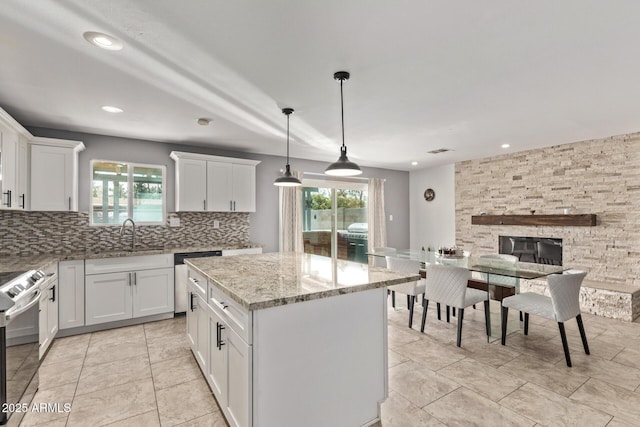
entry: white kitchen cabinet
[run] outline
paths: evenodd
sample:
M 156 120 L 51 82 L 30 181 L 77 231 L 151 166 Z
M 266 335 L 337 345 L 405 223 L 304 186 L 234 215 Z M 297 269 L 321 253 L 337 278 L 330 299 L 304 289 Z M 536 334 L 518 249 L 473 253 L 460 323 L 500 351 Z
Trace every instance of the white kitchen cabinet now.
M 228 414 L 228 418 L 230 426 L 249 426 L 251 412 L 249 406 L 251 399 L 252 354 L 251 348 L 233 329 L 229 328 L 224 330 L 223 338 L 225 341 L 227 364 L 227 386 L 226 407 Z
M 40 288 L 41 294 L 39 302 L 39 357 L 42 358 L 58 332 L 58 277 L 55 273 L 46 282 L 42 284 Z
M 197 297 L 197 309 L 196 313 L 197 319 L 196 346 L 196 357 L 201 366 L 203 372 L 208 372 L 209 360 L 209 343 L 208 339 L 209 335 L 209 314 L 210 310 L 206 305 L 205 301 L 199 294 Z
M 180 152 L 173 151 L 170 157 L 176 161 L 176 200 L 175 205 L 176 211 L 250 212 L 255 212 L 255 170 L 260 161 Z
M 2 118 L 0 115 L 0 182 L 1 196 L 0 209 L 24 210 L 26 207 L 26 186 L 27 167 L 26 146 L 26 139 L 18 132 L 12 129 L 2 122 Z
M 60 297 L 59 306 L 59 330 L 75 327 L 85 326 L 85 283 L 84 260 L 72 260 L 70 261 L 61 261 L 58 265 L 58 288 Z
M 226 403 L 227 379 L 227 369 L 228 365 L 226 344 L 224 339 L 225 322 L 213 310 L 209 310 L 209 334 L 208 338 L 209 352 L 209 367 L 207 377 L 209 383 L 219 405 L 224 406 Z
M 151 255 L 89 260 L 85 262 L 85 308 L 86 325 L 93 325 L 108 322 L 166 313 L 174 312 L 174 272 L 172 266 L 173 260 L 171 254 Z
M 119 272 L 117 273 L 111 273 L 86 276 L 85 283 L 86 305 L 86 325 L 91 325 L 133 318 L 132 317 L 133 295 L 131 287 L 131 282 L 132 278 L 130 272 Z
M 36 211 L 78 211 L 78 153 L 84 149 L 84 143 L 76 141 L 70 141 L 36 137 L 31 141 L 30 152 L 31 157 L 30 168 L 31 173 L 30 200 L 30 209 Z
M 244 255 L 251 254 L 262 254 L 262 248 L 260 247 L 256 247 L 252 248 L 232 249 L 227 249 L 222 251 L 222 256 Z
M 176 194 L 180 196 L 176 198 L 176 210 L 183 211 L 203 211 L 207 209 L 206 203 L 207 201 L 207 166 L 206 161 L 193 159 L 181 159 L 176 165 Z

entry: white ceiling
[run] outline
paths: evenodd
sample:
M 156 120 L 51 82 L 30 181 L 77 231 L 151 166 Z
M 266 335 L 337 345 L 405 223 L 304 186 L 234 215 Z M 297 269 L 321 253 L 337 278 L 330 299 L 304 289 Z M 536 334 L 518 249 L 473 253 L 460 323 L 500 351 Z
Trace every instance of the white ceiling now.
M 640 130 L 640 32 L 638 28 L 640 4 L 637 0 L 440 1 L 390 0 L 224 0 L 66 0 L 3 0 L 0 10 L 0 105 L 23 124 L 161 141 L 213 146 L 240 151 L 284 156 L 286 120 L 279 109 L 292 106 L 297 112 L 291 117 L 292 157 L 334 162 L 338 158 L 340 139 L 340 91 L 332 73 L 341 70 L 351 71 L 351 79 L 344 83 L 346 143 L 350 159 L 363 165 L 408 170 L 505 153 L 500 144 L 509 143 L 511 152 Z M 120 38 L 126 47 L 118 52 L 102 50 L 83 40 L 82 33 L 97 30 Z M 100 110 L 101 105 L 117 105 L 126 111 L 113 116 Z M 214 120 L 208 127 L 195 124 L 199 116 Z M 426 152 L 447 147 L 453 152 L 435 155 Z

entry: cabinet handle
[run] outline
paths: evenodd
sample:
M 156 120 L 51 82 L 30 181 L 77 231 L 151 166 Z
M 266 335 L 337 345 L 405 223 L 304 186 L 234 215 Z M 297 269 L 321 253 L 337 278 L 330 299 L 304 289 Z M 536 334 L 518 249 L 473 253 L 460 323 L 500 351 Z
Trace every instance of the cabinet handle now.
M 55 289 L 56 289 L 55 285 L 48 290 L 52 291 L 52 296 L 49 300 L 53 302 L 55 302 L 56 298 Z
M 217 347 L 220 351 L 221 350 L 223 345 L 225 345 L 225 344 L 222 340 L 222 330 L 226 329 L 225 328 L 223 325 L 218 322 L 216 322 L 217 326 Z
M 72 207 L 72 199 L 70 196 L 68 199 L 68 203 L 69 209 L 67 210 L 71 211 L 72 210 L 71 205 Z
M 192 312 L 195 310 L 196 306 L 194 304 L 194 299 L 195 295 L 191 292 L 189 292 L 190 296 L 190 308 Z
M 234 210 L 233 209 L 233 203 L 230 199 L 230 211 Z
M 128 278 L 127 282 L 128 286 L 131 286 L 131 273 L 128 273 Z
M 11 190 L 7 190 L 7 191 L 2 193 L 3 195 L 7 195 L 7 202 L 5 203 L 3 203 L 3 205 L 9 207 L 7 208 L 11 208 L 11 204 L 12 194 Z
M 203 200 L 203 210 L 205 211 L 207 210 L 206 205 L 206 200 L 207 199 Z
M 22 201 L 22 204 L 18 207 L 25 209 L 25 194 L 23 193 L 20 197 Z
M 136 287 L 137 285 L 137 273 L 135 272 L 131 273 L 133 274 L 133 283 Z
M 219 303 L 223 310 L 227 309 L 228 308 L 228 304 L 227 306 L 224 302 L 221 302 Z

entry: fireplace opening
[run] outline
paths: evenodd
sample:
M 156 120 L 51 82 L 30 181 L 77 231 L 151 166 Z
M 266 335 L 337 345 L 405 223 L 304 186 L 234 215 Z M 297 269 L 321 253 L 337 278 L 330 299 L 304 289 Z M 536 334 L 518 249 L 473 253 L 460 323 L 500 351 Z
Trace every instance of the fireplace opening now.
M 534 237 L 506 236 L 499 236 L 498 249 L 500 254 L 508 254 L 517 256 L 520 261 L 527 262 L 545 264 L 562 265 L 562 239 L 556 238 Z

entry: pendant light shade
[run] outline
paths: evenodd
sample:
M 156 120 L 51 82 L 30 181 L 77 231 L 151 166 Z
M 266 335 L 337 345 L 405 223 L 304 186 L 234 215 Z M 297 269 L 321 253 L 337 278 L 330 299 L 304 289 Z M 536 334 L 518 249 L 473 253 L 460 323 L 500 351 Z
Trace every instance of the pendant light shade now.
M 284 174 L 276 179 L 274 183 L 275 186 L 290 187 L 301 186 L 302 184 L 300 180 L 292 175 L 290 168 L 289 161 L 289 116 L 295 111 L 291 108 L 283 108 L 282 111 L 287 117 L 287 150 L 286 165 Z
M 343 82 L 349 79 L 350 75 L 349 72 L 343 71 L 334 73 L 334 79 L 340 81 L 341 108 L 342 140 L 341 152 L 338 160 L 327 167 L 325 171 L 325 175 L 340 176 L 353 176 L 362 174 L 362 171 L 356 163 L 350 161 L 347 156 L 347 149 L 344 142 L 344 117 L 343 94 Z

